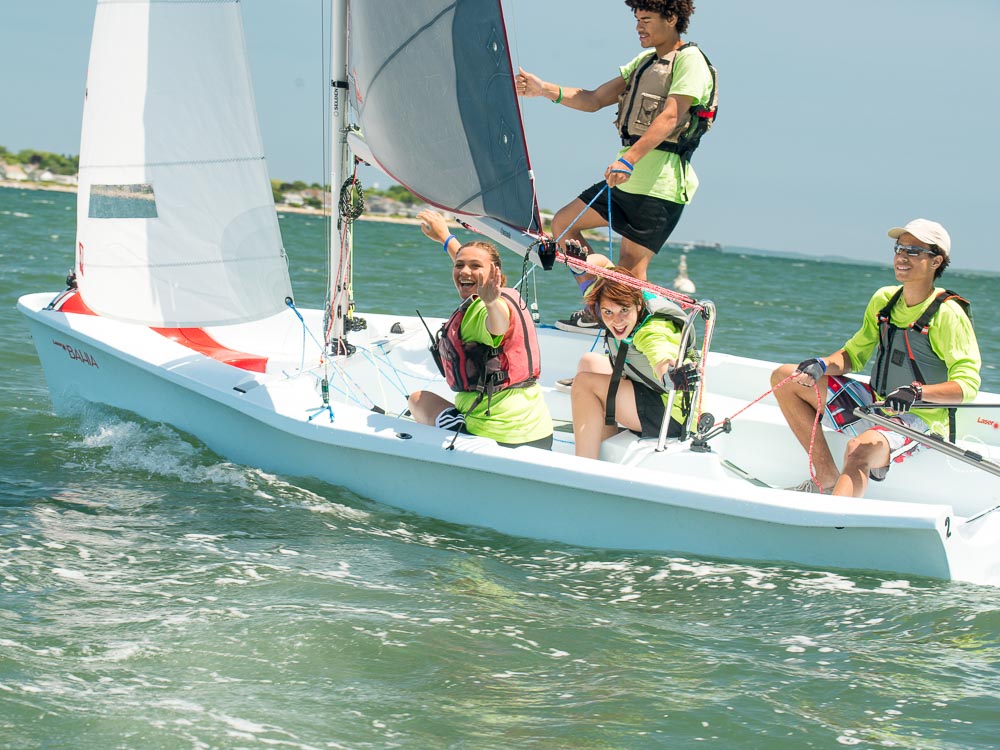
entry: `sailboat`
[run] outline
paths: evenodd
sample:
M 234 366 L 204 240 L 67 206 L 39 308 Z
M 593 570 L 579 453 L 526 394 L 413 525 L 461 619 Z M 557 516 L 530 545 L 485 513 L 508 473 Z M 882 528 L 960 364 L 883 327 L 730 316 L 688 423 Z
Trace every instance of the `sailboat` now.
M 359 160 L 375 166 L 428 202 L 456 214 L 499 244 L 540 264 L 543 242 L 499 0 L 332 1 L 331 182 L 347 196 L 331 241 L 329 297 L 323 309 L 299 309 L 294 302 L 257 122 L 239 3 L 98 1 L 94 28 L 82 132 L 74 274 L 67 289 L 28 293 L 20 299 L 57 411 L 69 410 L 81 400 L 121 408 L 192 434 L 226 458 L 286 475 L 317 478 L 385 503 L 452 522 L 566 544 L 925 576 L 1000 586 L 1000 482 L 988 470 L 1000 453 L 995 423 L 974 409 L 958 410 L 961 445 L 903 465 L 864 499 L 852 501 L 781 490 L 801 480 L 803 457 L 772 399 L 765 399 L 731 422 L 710 417 L 737 413 L 766 390 L 773 363 L 710 351 L 714 305 L 700 300 L 690 322 L 702 327 L 703 384 L 700 413 L 683 439 L 641 440 L 626 430 L 604 442 L 598 461 L 574 456 L 569 396 L 555 387 L 593 342 L 541 326 L 542 389 L 558 429 L 554 450 L 503 447 L 491 440 L 417 424 L 406 415 L 406 395 L 417 388 L 449 393 L 428 352 L 425 328 L 415 316 L 360 313 L 351 290 L 353 178 Z M 845 439 L 829 435 L 835 455 Z

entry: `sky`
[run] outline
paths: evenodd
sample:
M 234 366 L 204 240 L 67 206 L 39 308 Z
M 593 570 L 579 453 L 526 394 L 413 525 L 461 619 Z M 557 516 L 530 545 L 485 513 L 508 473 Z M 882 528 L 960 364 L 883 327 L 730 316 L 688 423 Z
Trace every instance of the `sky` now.
M 686 39 L 698 42 L 719 71 L 720 107 L 717 123 L 693 159 L 702 184 L 672 238 L 811 255 L 888 262 L 891 244 L 884 232 L 919 216 L 942 222 L 952 236 L 953 269 L 1000 271 L 1000 245 L 993 220 L 999 213 L 1000 145 L 995 134 L 1000 116 L 1000 88 L 989 76 L 1000 70 L 1000 1 L 991 0 L 842 0 L 833 4 L 795 0 L 698 0 Z M 34 0 L 30 3 L 2 3 L 0 50 L 0 145 L 76 154 L 94 6 L 92 0 Z M 321 116 L 327 95 L 322 70 L 321 0 L 242 0 L 263 139 L 272 178 L 321 182 L 324 173 Z M 510 45 L 515 64 L 562 86 L 593 88 L 617 75 L 617 68 L 640 52 L 630 10 L 619 0 L 504 0 Z M 541 99 L 521 100 L 524 125 L 541 208 L 555 211 L 599 178 L 615 154 L 614 108 L 583 114 Z M 390 184 L 373 173 L 365 181 Z

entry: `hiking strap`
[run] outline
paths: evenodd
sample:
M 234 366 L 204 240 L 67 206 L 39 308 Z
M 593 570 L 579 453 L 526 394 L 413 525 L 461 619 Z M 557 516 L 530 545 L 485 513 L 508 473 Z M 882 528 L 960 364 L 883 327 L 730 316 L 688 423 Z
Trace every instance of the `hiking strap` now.
M 605 426 L 613 426 L 617 424 L 615 417 L 615 406 L 616 398 L 624 368 L 628 350 L 628 345 L 623 345 L 619 342 L 617 354 L 614 363 L 606 400 Z

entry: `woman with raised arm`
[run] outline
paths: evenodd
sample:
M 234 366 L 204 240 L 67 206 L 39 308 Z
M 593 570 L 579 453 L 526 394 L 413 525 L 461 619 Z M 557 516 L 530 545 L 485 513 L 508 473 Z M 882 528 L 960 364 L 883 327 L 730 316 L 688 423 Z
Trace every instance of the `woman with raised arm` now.
M 539 348 L 533 322 L 525 304 L 516 290 L 507 287 L 499 254 L 492 244 L 480 240 L 462 244 L 450 233 L 443 217 L 434 211 L 422 211 L 419 215 L 422 230 L 427 236 L 440 242 L 453 263 L 453 280 L 462 302 L 436 335 L 433 349 L 439 368 L 456 396 L 453 404 L 432 391 L 420 391 L 410 394 L 408 405 L 415 421 L 447 429 L 493 439 L 508 447 L 527 445 L 549 449 L 552 443 L 553 424 L 537 380 L 540 373 Z

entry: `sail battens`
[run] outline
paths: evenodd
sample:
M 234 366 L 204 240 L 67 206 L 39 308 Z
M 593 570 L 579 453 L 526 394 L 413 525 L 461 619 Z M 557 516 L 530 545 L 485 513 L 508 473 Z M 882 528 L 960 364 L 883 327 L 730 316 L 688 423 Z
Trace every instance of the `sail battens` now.
M 291 290 L 255 108 L 239 2 L 234 0 L 106 1 L 98 3 L 84 108 L 78 200 L 77 277 L 82 298 L 98 314 L 144 325 L 191 327 L 251 321 L 280 312 Z
M 166 162 L 129 163 L 107 164 L 81 164 L 79 168 L 81 171 L 88 170 L 113 169 L 134 169 L 157 168 L 209 166 L 213 165 L 252 162 L 262 162 L 266 160 L 266 156 L 261 155 L 257 156 L 193 160 Z
M 272 261 L 273 255 L 267 255 L 254 258 L 241 258 L 237 260 L 215 261 L 197 261 L 166 263 L 158 263 L 154 265 L 143 263 L 130 264 L 126 261 L 118 261 L 114 265 L 106 266 L 98 262 L 87 262 L 87 270 L 92 273 L 95 269 L 104 268 L 127 270 L 131 268 L 137 269 L 150 268 L 203 268 L 215 266 L 221 267 L 237 264 L 250 264 L 261 265 L 268 264 Z
M 243 0 L 98 0 L 98 5 L 204 5 L 236 5 Z

